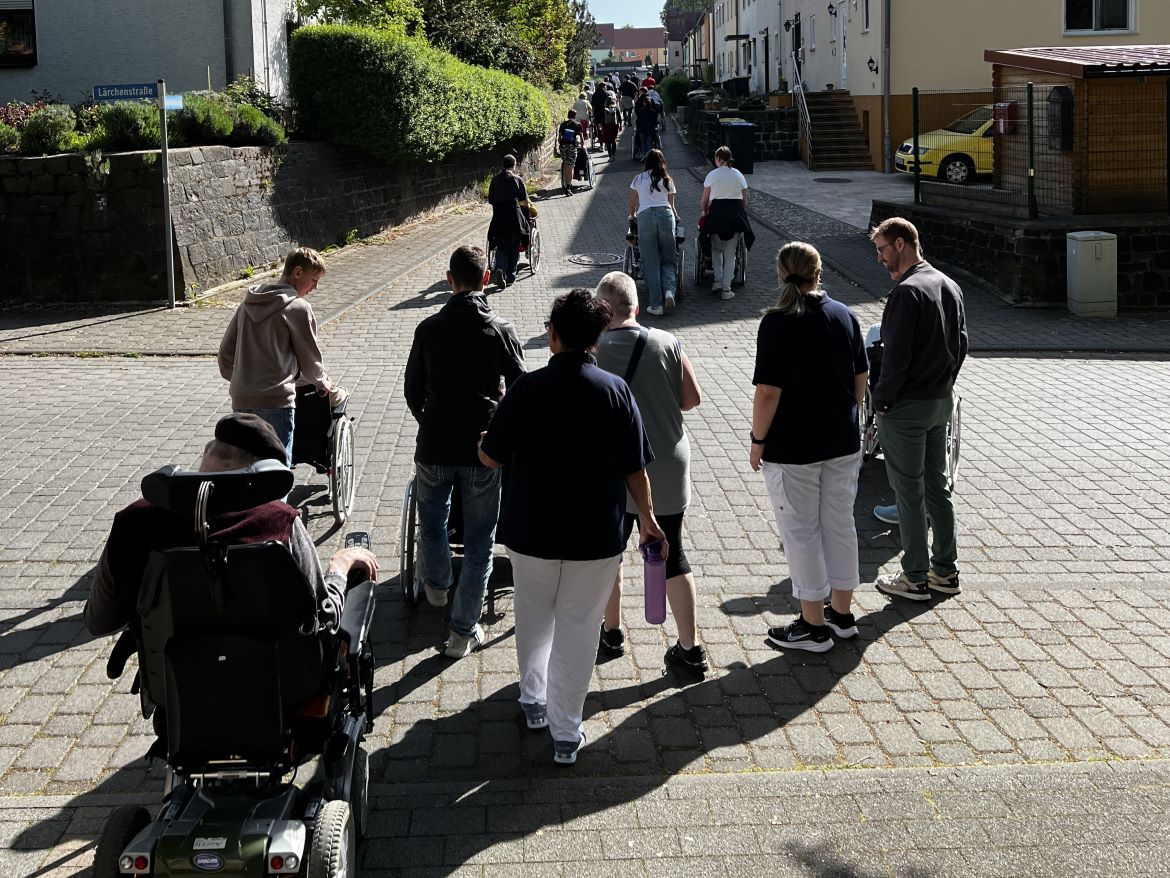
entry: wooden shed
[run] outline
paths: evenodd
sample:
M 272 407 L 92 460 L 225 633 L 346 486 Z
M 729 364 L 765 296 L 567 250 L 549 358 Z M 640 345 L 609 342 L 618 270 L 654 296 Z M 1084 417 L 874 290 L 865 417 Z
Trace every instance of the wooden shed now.
M 1170 213 L 1170 45 L 1133 45 L 1098 47 L 1056 47 L 985 51 L 985 60 L 993 64 L 993 83 L 1003 131 L 995 137 L 995 189 L 1026 190 L 1030 167 L 1035 168 L 1034 187 L 1037 207 L 1046 214 Z M 1025 117 L 1027 84 L 1033 83 L 1031 138 Z

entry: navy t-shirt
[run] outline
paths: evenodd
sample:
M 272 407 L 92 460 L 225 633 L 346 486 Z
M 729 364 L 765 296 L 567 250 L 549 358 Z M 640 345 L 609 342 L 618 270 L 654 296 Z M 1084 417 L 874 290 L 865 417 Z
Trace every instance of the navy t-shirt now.
M 520 376 L 507 390 L 481 443 L 484 454 L 508 467 L 497 540 L 518 553 L 556 560 L 595 560 L 619 555 L 625 548 L 622 525 L 626 499 L 625 477 L 644 469 L 653 456 L 633 394 L 623 380 L 597 367 L 592 357 L 575 351 L 555 354 L 546 367 Z
M 753 383 L 780 388 L 781 394 L 775 417 L 765 437 L 763 460 L 774 463 L 809 464 L 857 453 L 860 448 L 859 415 L 855 392 L 855 376 L 868 371 L 868 363 L 858 320 L 846 306 L 825 296 L 806 297 L 807 311 L 800 316 L 775 312 L 765 315 L 759 327 Z

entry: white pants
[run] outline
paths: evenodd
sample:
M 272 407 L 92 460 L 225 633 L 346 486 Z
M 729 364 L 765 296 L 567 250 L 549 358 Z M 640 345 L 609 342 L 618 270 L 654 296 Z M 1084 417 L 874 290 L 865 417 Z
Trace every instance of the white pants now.
M 822 601 L 829 596 L 831 590 L 854 590 L 859 584 L 858 544 L 854 516 L 854 509 L 861 458 L 859 453 L 807 465 L 777 464 L 764 461 L 762 468 L 788 562 L 794 597 L 806 601 Z
M 520 676 L 520 702 L 547 704 L 550 731 L 554 740 L 575 741 L 580 737 L 583 708 L 597 654 L 600 620 L 612 589 L 622 555 L 588 561 L 548 560 L 522 554 L 509 549 L 514 583 L 515 636 Z
M 712 290 L 731 290 L 735 271 L 736 251 L 740 235 L 736 234 L 727 240 L 723 240 L 717 235 L 710 235 L 713 275 Z

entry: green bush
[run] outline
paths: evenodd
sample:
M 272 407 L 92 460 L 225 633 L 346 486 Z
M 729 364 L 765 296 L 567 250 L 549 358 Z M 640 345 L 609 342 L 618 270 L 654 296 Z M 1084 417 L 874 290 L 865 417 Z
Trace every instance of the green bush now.
M 289 116 L 289 109 L 287 105 L 272 95 L 252 77 L 246 74 L 241 74 L 225 88 L 224 93 L 231 103 L 238 106 L 251 106 L 258 110 L 274 122 L 284 124 Z
M 76 130 L 76 117 L 71 107 L 63 104 L 50 104 L 30 115 L 21 134 L 20 147 L 23 155 L 37 156 L 71 151 L 79 147 L 79 137 Z
M 676 106 L 686 104 L 686 95 L 692 88 L 692 79 L 681 73 L 672 73 L 657 86 L 662 98 L 667 112 L 673 112 Z
M 231 139 L 232 145 L 275 145 L 285 143 L 287 138 L 283 127 L 254 106 L 245 104 L 236 107 L 236 120 Z
M 184 96 L 184 108 L 174 114 L 176 133 L 184 144 L 190 146 L 222 144 L 227 143 L 235 128 L 235 116 L 225 98 L 211 93 L 189 93 Z
M 0 122 L 0 154 L 13 154 L 18 152 L 20 144 L 20 132 L 13 126 Z
M 120 102 L 101 105 L 93 131 L 88 142 L 88 148 L 111 152 L 147 150 L 160 148 L 161 140 L 159 113 L 157 106 L 147 101 Z
M 305 133 L 362 148 L 386 160 L 417 159 L 436 162 L 450 155 L 475 151 L 522 139 L 539 140 L 553 127 L 549 108 L 540 91 L 515 76 L 463 63 L 419 38 L 367 28 L 327 25 L 300 28 L 294 33 L 290 53 L 290 85 Z

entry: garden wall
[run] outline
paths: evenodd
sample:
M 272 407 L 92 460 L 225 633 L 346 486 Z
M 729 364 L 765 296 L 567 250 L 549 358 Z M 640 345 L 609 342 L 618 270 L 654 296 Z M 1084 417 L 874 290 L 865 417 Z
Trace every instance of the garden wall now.
M 201 147 L 171 151 L 171 193 L 177 298 L 236 277 L 247 266 L 261 266 L 280 259 L 291 246 L 323 247 L 343 240 L 354 230 L 363 238 L 474 195 L 480 182 L 500 167 L 502 156 L 511 149 L 521 158 L 526 174 L 538 171 L 552 149 L 550 143 L 518 145 L 451 158 L 439 163 L 403 162 L 390 166 L 357 150 L 316 142 L 293 142 L 282 147 Z M 0 269 L 8 282 L 0 288 L 0 304 L 28 301 L 162 301 L 166 299 L 161 176 L 157 152 L 109 155 L 102 164 L 78 155 L 0 160 Z

